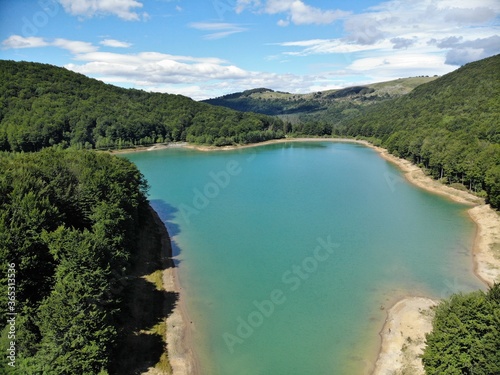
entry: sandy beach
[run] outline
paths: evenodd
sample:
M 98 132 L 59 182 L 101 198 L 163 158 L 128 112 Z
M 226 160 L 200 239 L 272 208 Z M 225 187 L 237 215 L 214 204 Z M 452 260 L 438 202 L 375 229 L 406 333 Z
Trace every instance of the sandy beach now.
M 220 147 L 191 145 L 186 143 L 170 145 L 163 144 L 137 149 L 116 151 L 120 153 L 142 151 L 151 151 L 171 147 L 184 147 L 201 151 L 220 151 L 262 146 L 273 144 L 291 142 L 345 142 L 362 144 L 375 150 L 385 159 L 400 168 L 408 181 L 418 187 L 460 203 L 473 206 L 468 211 L 470 217 L 476 224 L 477 230 L 472 251 L 474 272 L 487 286 L 500 281 L 500 217 L 496 211 L 484 203 L 484 200 L 470 193 L 444 185 L 428 176 L 417 166 L 408 161 L 389 154 L 387 150 L 375 146 L 363 140 L 336 138 L 294 138 L 268 141 L 256 144 Z M 437 305 L 438 301 L 420 297 L 406 297 L 396 302 L 388 311 L 384 326 L 380 332 L 381 340 L 380 351 L 372 374 L 381 375 L 402 373 L 406 370 L 414 374 L 425 374 L 419 357 L 425 345 L 425 334 L 431 331 L 432 327 L 433 306 Z M 168 352 L 175 375 L 199 375 L 199 366 L 191 349 L 187 312 L 183 306 L 181 293 L 180 302 L 168 320 Z M 164 280 L 165 287 L 180 293 L 180 288 L 175 267 L 165 271 Z
M 168 357 L 172 370 L 172 375 L 200 375 L 198 360 L 192 350 L 191 332 L 192 328 L 191 323 L 183 298 L 182 290 L 178 278 L 177 270 L 172 259 L 172 248 L 169 235 L 165 225 L 157 214 L 155 214 L 155 221 L 160 231 L 162 252 L 166 258 L 166 265 L 162 277 L 163 287 L 166 292 L 173 292 L 179 294 L 179 299 L 171 314 L 166 319 L 167 328 L 166 333 L 166 337 Z
M 468 214 L 475 223 L 477 228 L 473 247 L 474 271 L 479 278 L 488 285 L 492 284 L 500 281 L 500 217 L 498 213 L 483 201 L 484 200 L 466 191 L 459 190 L 442 184 L 426 175 L 419 167 L 406 160 L 398 158 L 392 155 L 388 154 L 387 150 L 378 147 L 370 146 L 379 152 L 383 158 L 398 166 L 405 174 L 406 179 L 413 184 L 432 193 L 438 194 L 459 203 L 475 206 L 468 210 Z
M 172 313 L 167 319 L 167 346 L 169 362 L 172 368 L 173 375 L 195 375 L 200 374 L 198 362 L 192 350 L 191 331 L 190 322 L 186 308 L 182 298 L 182 294 L 180 294 L 180 299 Z M 165 290 L 179 293 L 181 289 L 178 282 L 177 271 L 175 268 L 170 268 L 164 271 L 163 279 Z
M 420 297 L 409 297 L 398 302 L 389 310 L 387 319 L 380 334 L 382 338 L 382 346 L 372 375 L 384 375 L 400 374 L 425 375 L 419 356 L 423 351 L 425 344 L 425 334 L 432 330 L 432 319 L 434 314 L 432 308 L 438 304 L 438 301 Z
M 169 143 L 160 143 L 152 145 L 146 146 L 138 146 L 131 148 L 116 149 L 104 150 L 98 150 L 101 152 L 108 152 L 111 154 L 123 154 L 140 152 L 151 151 L 162 150 L 160 149 L 177 148 L 190 147 L 187 142 L 173 142 Z
M 355 143 L 362 144 L 367 146 L 371 146 L 368 142 L 349 138 L 281 138 L 283 139 L 278 139 L 266 141 L 258 143 L 253 143 L 244 145 L 228 146 L 217 147 L 215 146 L 206 146 L 200 145 L 188 144 L 184 147 L 200 151 L 208 152 L 213 151 L 228 151 L 232 150 L 249 148 L 260 147 L 273 144 L 296 142 L 330 142 L 351 143 Z

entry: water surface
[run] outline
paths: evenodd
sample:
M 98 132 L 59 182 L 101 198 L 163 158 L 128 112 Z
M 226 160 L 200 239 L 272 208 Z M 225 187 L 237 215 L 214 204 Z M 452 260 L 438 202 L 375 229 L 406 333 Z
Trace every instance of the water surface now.
M 204 152 L 182 149 L 171 149 L 125 155 L 136 163 L 151 185 L 150 199 L 169 229 L 177 254 L 181 282 L 186 294 L 187 304 L 195 330 L 195 350 L 200 359 L 204 375 L 244 375 L 363 374 L 371 368 L 378 343 L 378 333 L 385 318 L 385 310 L 397 297 L 408 294 L 443 297 L 455 292 L 482 288 L 480 281 L 473 275 L 470 250 L 475 229 L 462 206 L 409 185 L 398 170 L 369 148 L 354 144 L 313 142 L 278 144 L 232 151 Z

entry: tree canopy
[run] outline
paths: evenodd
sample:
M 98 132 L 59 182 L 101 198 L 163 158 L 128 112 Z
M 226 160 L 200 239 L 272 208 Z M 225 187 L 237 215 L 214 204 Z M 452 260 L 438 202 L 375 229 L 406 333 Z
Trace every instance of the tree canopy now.
M 0 60 L 0 150 L 23 151 L 34 151 L 52 145 L 75 146 L 81 148 L 112 148 L 172 141 L 185 141 L 218 145 L 238 143 L 242 144 L 283 137 L 283 123 L 279 119 L 259 114 L 241 112 L 197 102 L 180 95 L 150 93 L 140 90 L 119 88 L 65 69 L 45 64 Z
M 428 375 L 463 375 L 470 374 L 485 375 L 500 374 L 500 284 L 496 284 L 486 293 L 479 291 L 464 295 L 462 294 L 454 295 L 440 304 L 437 308 L 433 323 L 433 331 L 427 335 L 427 344 L 422 358 L 425 370 Z
M 141 212 L 145 208 L 147 186 L 141 174 L 133 164 L 125 160 L 102 153 L 72 150 L 63 151 L 50 148 L 34 153 L 0 153 L 0 270 L 2 285 L 7 285 L 8 266 L 15 264 L 16 322 L 17 372 L 24 374 L 94 374 L 108 370 L 111 358 L 120 330 L 117 318 L 124 282 L 129 266 L 129 259 L 136 245 L 137 232 L 141 222 Z M 3 292 L 0 296 L 3 347 L 8 349 L 7 294 Z

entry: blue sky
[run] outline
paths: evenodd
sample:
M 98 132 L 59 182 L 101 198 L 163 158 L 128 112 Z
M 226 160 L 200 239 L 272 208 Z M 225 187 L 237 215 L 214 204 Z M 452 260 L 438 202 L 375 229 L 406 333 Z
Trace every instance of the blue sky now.
M 198 100 L 252 88 L 261 87 L 296 93 L 304 93 L 420 75 L 443 75 L 466 63 L 500 53 L 500 0 L 395 0 L 387 1 L 363 0 L 345 1 L 311 0 L 19 0 L 0 0 L 0 58 L 48 63 L 67 68 L 115 85 L 153 91 L 183 94 Z

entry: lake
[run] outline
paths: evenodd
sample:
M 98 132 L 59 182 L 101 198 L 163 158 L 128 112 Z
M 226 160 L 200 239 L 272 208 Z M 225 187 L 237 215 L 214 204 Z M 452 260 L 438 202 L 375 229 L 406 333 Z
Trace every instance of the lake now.
M 171 235 L 187 306 L 194 328 L 194 350 L 199 358 L 203 375 L 250 375 L 359 374 L 368 373 L 376 358 L 379 342 L 378 332 L 382 327 L 387 308 L 403 295 L 420 295 L 438 298 L 485 287 L 473 274 L 471 251 L 475 227 L 465 211 L 467 207 L 426 192 L 407 183 L 398 169 L 383 159 L 372 149 L 358 144 L 325 142 L 291 142 L 229 151 L 204 152 L 180 148 L 125 154 L 126 158 L 135 162 L 150 184 L 150 198 L 152 205 L 165 223 Z

